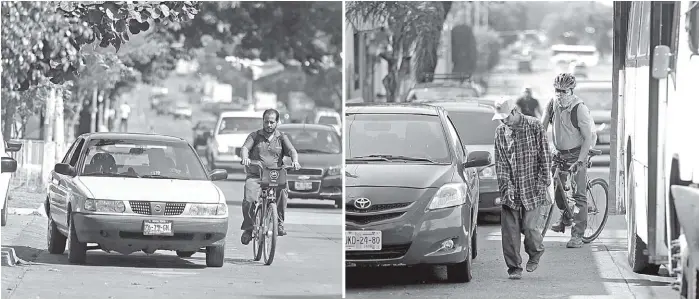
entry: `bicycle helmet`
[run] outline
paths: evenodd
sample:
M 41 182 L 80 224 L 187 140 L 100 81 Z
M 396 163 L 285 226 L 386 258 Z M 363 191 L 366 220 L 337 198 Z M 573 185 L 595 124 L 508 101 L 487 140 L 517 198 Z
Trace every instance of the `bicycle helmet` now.
M 560 73 L 554 80 L 554 88 L 562 90 L 574 89 L 576 86 L 576 80 L 574 76 L 570 73 Z

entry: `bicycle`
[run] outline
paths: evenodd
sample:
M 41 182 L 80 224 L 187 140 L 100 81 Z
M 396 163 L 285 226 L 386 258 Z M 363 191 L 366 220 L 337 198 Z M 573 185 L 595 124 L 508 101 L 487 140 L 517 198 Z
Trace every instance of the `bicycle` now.
M 267 168 L 259 161 L 251 161 L 250 166 L 257 166 L 260 170 L 260 198 L 255 202 L 253 218 L 254 224 L 252 233 L 252 237 L 254 261 L 260 261 L 264 252 L 264 261 L 265 265 L 271 265 L 274 259 L 279 228 L 277 203 L 282 190 L 286 188 L 287 184 L 286 178 L 288 169 L 293 169 L 293 166 L 285 166 L 277 168 Z
M 588 224 L 582 239 L 584 243 L 589 243 L 595 240 L 599 235 L 603 229 L 608 218 L 609 209 L 608 206 L 608 182 L 600 177 L 587 181 L 588 219 Z M 554 200 L 557 205 L 551 205 L 545 224 L 542 231 L 542 236 L 545 236 L 550 224 L 554 211 L 554 207 L 558 207 L 559 210 L 563 210 L 565 215 L 571 219 L 575 213 L 575 201 L 572 197 L 572 190 L 575 190 L 575 182 L 572 178 L 571 173 L 567 171 L 566 162 L 558 159 L 554 159 L 555 170 L 553 178 L 554 180 Z M 603 213 L 602 221 L 598 228 L 591 234 L 587 235 L 588 230 L 592 228 L 590 218 L 600 214 Z M 592 191 L 595 186 L 601 187 L 604 192 L 604 201 L 599 201 L 594 198 Z M 591 165 L 591 157 L 602 154 L 602 150 L 591 149 L 588 154 L 587 163 L 588 170 Z M 604 202 L 604 211 L 599 210 L 598 203 Z M 567 182 L 562 182 L 560 174 L 564 174 Z M 565 225 L 560 232 L 565 234 Z

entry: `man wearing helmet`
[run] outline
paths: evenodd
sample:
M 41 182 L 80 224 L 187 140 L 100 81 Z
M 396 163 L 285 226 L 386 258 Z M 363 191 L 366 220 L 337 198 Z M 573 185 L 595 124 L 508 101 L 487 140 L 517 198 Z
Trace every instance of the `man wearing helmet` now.
M 582 238 L 587 224 L 587 200 L 586 196 L 587 176 L 587 158 L 589 151 L 596 143 L 597 136 L 594 127 L 594 122 L 588 109 L 580 98 L 575 95 L 573 91 L 576 86 L 576 79 L 571 73 L 561 73 L 554 79 L 555 97 L 548 105 L 543 120 L 544 131 L 548 129 L 548 125 L 552 124 L 552 142 L 556 150 L 553 159 L 565 161 L 576 183 L 573 191 L 575 202 L 575 215 L 568 215 L 563 210 L 557 224 L 552 227 L 553 231 L 564 232 L 566 226 L 572 225 L 570 241 L 565 245 L 569 248 L 579 248 L 583 246 Z M 556 198 L 557 202 L 564 199 Z
M 516 103 L 520 110 L 523 114 L 529 116 L 539 118 L 541 117 L 541 108 L 538 100 L 532 96 L 532 88 L 529 86 L 525 86 L 524 91 L 524 95 L 518 99 Z

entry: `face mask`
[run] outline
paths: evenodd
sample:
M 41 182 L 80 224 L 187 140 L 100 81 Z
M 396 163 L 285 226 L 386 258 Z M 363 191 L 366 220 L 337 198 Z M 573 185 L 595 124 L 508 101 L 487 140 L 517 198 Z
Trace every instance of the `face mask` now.
M 566 108 L 571 105 L 575 97 L 571 94 L 565 93 L 557 93 L 556 96 L 556 102 L 559 107 Z

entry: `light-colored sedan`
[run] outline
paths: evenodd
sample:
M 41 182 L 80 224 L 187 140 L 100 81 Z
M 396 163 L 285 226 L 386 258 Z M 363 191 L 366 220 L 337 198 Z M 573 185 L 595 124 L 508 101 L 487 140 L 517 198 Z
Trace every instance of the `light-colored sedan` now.
M 88 249 L 99 249 L 118 252 L 127 255 L 137 251 L 152 253 L 158 250 L 173 250 L 181 257 L 187 257 L 204 248 L 206 253 L 206 265 L 210 267 L 221 267 L 224 261 L 225 239 L 228 229 L 228 210 L 224 194 L 212 181 L 228 178 L 225 170 L 207 171 L 192 146 L 181 138 L 147 134 L 111 133 L 93 133 L 80 136 L 72 145 L 64 158 L 50 174 L 46 210 L 48 217 L 48 229 L 47 238 L 49 253 L 62 254 L 69 243 L 69 263 L 85 263 Z M 95 242 L 98 246 L 87 246 Z

